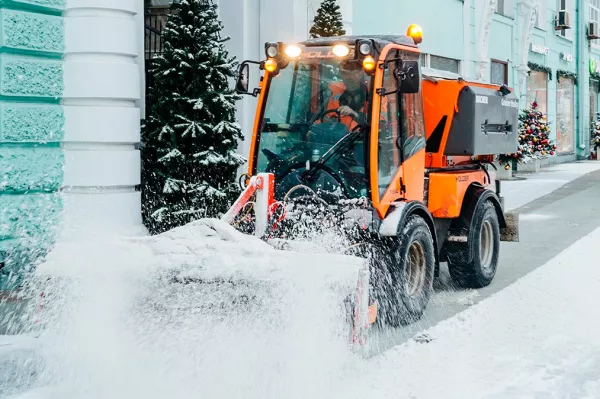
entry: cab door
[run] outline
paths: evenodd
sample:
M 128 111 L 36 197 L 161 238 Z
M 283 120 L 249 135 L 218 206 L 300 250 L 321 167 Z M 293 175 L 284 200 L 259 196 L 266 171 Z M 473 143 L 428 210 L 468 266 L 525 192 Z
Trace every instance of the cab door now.
M 423 118 L 421 93 L 411 94 L 405 94 L 400 92 L 384 95 L 395 91 L 398 87 L 394 74 L 398 62 L 394 60 L 400 57 L 404 60 L 418 60 L 419 53 L 406 51 L 398 47 L 390 49 L 385 58 L 390 61 L 388 68 L 382 70 L 380 83 L 377 87 L 382 88 L 380 95 L 374 92 L 374 100 L 380 106 L 374 106 L 373 120 L 378 114 L 377 137 L 371 138 L 371 163 L 373 167 L 371 172 L 373 201 L 380 217 L 384 218 L 392 202 L 403 200 L 414 200 L 423 201 L 425 150 L 425 134 Z
M 418 93 L 399 93 L 400 107 L 400 128 L 402 155 L 402 170 L 403 182 L 405 186 L 405 199 L 408 201 L 424 201 L 424 189 L 426 146 L 422 92 L 420 88 Z M 402 59 L 409 60 L 418 61 L 419 53 L 401 52 Z

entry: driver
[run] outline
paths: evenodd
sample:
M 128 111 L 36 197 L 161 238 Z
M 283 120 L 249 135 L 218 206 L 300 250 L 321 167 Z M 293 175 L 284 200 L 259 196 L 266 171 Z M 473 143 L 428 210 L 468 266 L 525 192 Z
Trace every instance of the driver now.
M 334 82 L 329 85 L 331 93 L 326 109 L 337 110 L 340 115 L 340 121 L 347 126 L 350 130 L 354 129 L 357 125 L 367 124 L 367 115 L 365 111 L 367 105 L 365 96 L 366 90 L 366 85 L 364 72 L 361 64 L 348 62 L 340 65 L 340 74 L 343 81 Z M 384 120 L 387 110 L 387 98 L 383 98 L 381 110 L 381 116 Z M 323 119 L 332 122 L 337 119 L 337 115 L 327 115 Z

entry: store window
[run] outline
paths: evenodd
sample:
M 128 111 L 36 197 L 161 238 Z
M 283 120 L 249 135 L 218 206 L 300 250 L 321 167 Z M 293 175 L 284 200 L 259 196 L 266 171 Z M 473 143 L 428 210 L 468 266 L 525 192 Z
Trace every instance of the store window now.
M 532 70 L 526 80 L 527 86 L 527 107 L 535 101 L 538 105 L 538 108 L 542 113 L 547 114 L 547 101 L 548 81 L 548 77 L 547 73 L 539 71 L 534 71 Z
M 496 60 L 491 60 L 491 73 L 490 82 L 494 84 L 508 84 L 508 63 Z
M 590 88 L 589 92 L 590 104 L 590 121 L 593 125 L 599 119 L 598 114 L 598 95 L 600 82 L 594 79 L 590 79 Z
M 460 65 L 460 61 L 455 59 L 440 56 L 430 55 L 429 58 L 429 67 L 436 69 L 443 70 L 455 73 L 459 73 Z
M 513 0 L 497 0 L 496 3 L 496 7 L 495 12 L 502 15 L 509 17 L 513 17 Z
M 556 140 L 558 153 L 572 153 L 574 150 L 574 83 L 573 79 L 562 77 L 560 77 L 557 86 L 557 99 L 556 103 L 557 111 L 556 115 L 557 135 Z

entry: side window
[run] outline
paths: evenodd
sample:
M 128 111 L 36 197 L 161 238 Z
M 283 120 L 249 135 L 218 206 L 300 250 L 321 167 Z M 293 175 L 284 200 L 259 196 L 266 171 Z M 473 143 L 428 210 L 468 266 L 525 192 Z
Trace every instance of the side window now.
M 381 98 L 381 105 L 378 143 L 378 185 L 380 197 L 384 195 L 401 163 L 401 157 L 397 143 L 399 135 L 399 117 L 398 94 L 391 94 Z M 386 92 L 392 91 L 396 89 L 396 84 L 393 72 L 396 67 L 396 63 L 390 63 L 388 68 L 385 72 L 383 86 Z M 395 52 L 389 58 L 396 58 Z
M 420 90 L 417 94 L 402 94 L 402 133 L 403 159 L 406 160 L 408 159 L 426 146 L 424 122 L 423 112 L 422 97 Z

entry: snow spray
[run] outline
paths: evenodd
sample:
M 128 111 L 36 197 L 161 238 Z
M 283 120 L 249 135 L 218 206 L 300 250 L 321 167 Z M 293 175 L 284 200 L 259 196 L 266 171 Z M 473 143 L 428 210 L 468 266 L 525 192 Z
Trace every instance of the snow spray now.
M 158 236 L 127 240 L 110 238 L 58 244 L 38 270 L 27 288 L 35 295 L 44 292 L 44 305 L 40 321 L 39 354 L 43 362 L 35 385 L 50 387 L 45 399 L 146 398 L 241 398 L 250 399 L 323 397 L 352 379 L 357 359 L 349 349 L 347 323 L 342 301 L 349 290 L 355 288 L 357 265 L 345 257 L 321 254 L 278 251 L 252 237 L 240 238 L 216 222 L 207 223 L 200 221 Z

